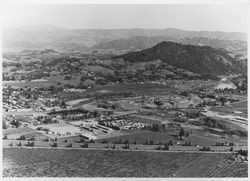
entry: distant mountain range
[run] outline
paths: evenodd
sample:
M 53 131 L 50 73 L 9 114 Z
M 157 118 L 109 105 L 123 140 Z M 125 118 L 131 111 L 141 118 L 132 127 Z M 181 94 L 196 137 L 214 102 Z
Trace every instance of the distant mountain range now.
M 28 49 L 38 49 L 53 48 L 57 50 L 85 50 L 102 49 L 125 50 L 138 50 L 148 48 L 156 44 L 165 40 L 170 41 L 180 42 L 184 44 L 203 45 L 211 46 L 215 48 L 233 49 L 246 49 L 247 34 L 234 32 L 233 33 L 225 32 L 195 31 L 186 31 L 172 28 L 162 29 L 67 29 L 49 25 L 41 25 L 39 26 L 24 26 L 16 28 L 6 29 L 3 30 L 3 50 Z
M 153 37 L 140 36 L 137 36 L 126 39 L 121 39 L 98 43 L 98 44 L 92 47 L 92 49 L 101 50 L 118 50 L 116 51 L 123 50 L 140 50 L 148 48 L 153 46 L 163 41 L 171 41 L 180 43 L 188 45 L 207 46 L 210 46 L 217 49 L 224 49 L 228 51 L 246 51 L 247 49 L 247 43 L 246 41 L 238 40 L 229 40 L 212 38 L 204 37 L 196 37 L 188 38 L 190 37 L 180 39 L 172 37 L 157 36 Z
M 203 46 L 185 45 L 177 43 L 164 41 L 148 49 L 136 52 L 132 52 L 118 56 L 114 57 L 113 60 L 122 58 L 126 61 L 131 62 L 147 62 L 156 60 L 160 60 L 163 62 L 167 63 L 172 66 L 190 71 L 194 73 L 206 75 L 206 74 L 213 75 L 226 75 L 238 73 L 242 73 L 247 70 L 241 69 L 240 63 L 230 56 L 223 50 L 215 49 L 207 46 Z

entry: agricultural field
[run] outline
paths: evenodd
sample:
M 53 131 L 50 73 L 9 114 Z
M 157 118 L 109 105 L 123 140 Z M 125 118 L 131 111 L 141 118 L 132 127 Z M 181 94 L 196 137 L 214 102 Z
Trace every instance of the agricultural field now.
M 67 149 L 42 149 L 8 148 L 3 148 L 3 176 L 6 177 L 60 177 L 169 177 L 173 176 L 180 177 L 223 177 L 227 176 L 236 177 L 247 177 L 247 171 L 248 167 L 246 163 L 240 162 L 234 162 L 232 153 L 202 153 L 166 152 L 124 151 L 111 151 L 89 150 Z

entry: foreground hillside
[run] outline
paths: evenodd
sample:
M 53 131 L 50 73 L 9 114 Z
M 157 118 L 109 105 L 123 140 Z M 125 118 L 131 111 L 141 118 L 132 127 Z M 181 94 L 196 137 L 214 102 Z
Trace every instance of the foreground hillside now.
M 53 177 L 57 176 L 62 177 L 140 177 L 170 177 L 174 176 L 179 177 L 247 177 L 247 163 L 235 161 L 232 153 L 195 153 L 173 152 L 155 152 L 133 151 L 108 151 L 88 150 L 66 149 L 36 149 L 15 148 L 3 149 L 3 177 Z
M 214 49 L 210 47 L 206 46 L 200 47 L 201 46 L 184 45 L 172 42 L 168 42 L 164 41 L 151 48 L 147 49 L 137 52 L 133 52 L 118 56 L 114 58 L 122 58 L 126 61 L 131 62 L 147 62 L 156 60 L 160 60 L 172 66 L 179 68 L 185 69 L 194 73 L 202 74 L 223 75 L 242 73 L 242 69 L 240 69 L 240 64 L 238 63 L 230 56 L 225 52 L 221 50 Z

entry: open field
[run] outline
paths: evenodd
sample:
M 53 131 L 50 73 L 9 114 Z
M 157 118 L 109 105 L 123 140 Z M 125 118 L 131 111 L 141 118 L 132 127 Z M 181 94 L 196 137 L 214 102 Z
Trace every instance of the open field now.
M 115 137 L 109 138 L 104 139 L 111 143 L 120 141 L 119 140 L 120 138 L 123 143 L 126 139 L 127 140 L 131 143 L 134 143 L 135 140 L 137 144 L 141 144 L 145 143 L 146 140 L 151 141 L 149 140 L 153 140 L 155 144 L 156 143 L 160 143 L 158 142 L 166 143 L 170 141 L 170 140 L 174 141 L 175 138 L 172 136 L 168 134 L 164 133 L 151 132 L 145 131 L 146 132 L 136 133 L 132 133 L 127 135 Z M 102 139 L 98 140 L 101 141 Z
M 234 110 L 242 112 L 247 115 L 248 109 L 247 110 L 248 106 L 248 102 L 246 99 L 245 101 L 241 101 L 233 103 L 230 105 L 232 106 Z
M 144 144 L 148 139 L 148 143 L 151 140 L 153 140 L 154 144 L 158 144 L 160 142 L 163 144 L 167 143 L 172 140 L 175 144 L 175 142 L 180 142 L 178 143 L 183 144 L 186 142 L 190 141 L 192 145 L 210 146 L 215 144 L 218 140 L 205 137 L 206 136 L 193 135 L 189 135 L 189 137 L 185 137 L 184 140 L 181 141 L 176 139 L 175 137 L 170 134 L 166 133 L 152 132 L 144 131 L 146 132 L 134 133 L 126 135 L 109 138 L 105 138 L 109 143 L 118 142 L 120 138 L 122 142 L 126 141 L 127 140 L 130 142 L 128 143 L 133 143 L 136 141 L 137 144 Z M 101 139 L 100 140 L 96 140 L 100 142 L 103 140 Z
M 34 87 L 43 87 L 56 86 L 57 82 L 55 81 L 39 81 L 23 82 L 16 81 L 14 82 L 8 82 L 4 83 L 3 81 L 3 87 L 6 86 L 10 86 L 8 85 L 15 87 L 23 87 L 28 86 L 33 88 Z
M 16 139 L 23 135 L 24 136 L 27 138 L 29 137 L 30 138 L 34 137 L 37 140 L 43 140 L 47 138 L 47 136 L 32 129 L 27 127 L 23 127 L 25 128 L 19 128 L 7 129 L 3 129 L 2 135 L 7 135 L 8 139 Z
M 88 150 L 66 149 L 36 149 L 14 148 L 3 148 L 3 177 L 40 177 L 44 176 L 49 177 L 53 177 L 57 176 L 62 177 L 170 177 L 173 173 L 177 177 L 223 177 L 227 176 L 236 177 L 247 177 L 247 164 L 240 162 L 236 162 L 231 159 L 233 155 L 230 153 L 197 153 L 171 152 L 167 153 L 161 152 L 146 152 L 142 151 L 138 152 L 124 151 L 110 151 Z
M 105 88 L 107 91 L 116 92 L 130 92 L 130 91 L 136 94 L 152 95 L 165 94 L 174 94 L 176 90 L 175 88 L 163 85 L 146 83 L 145 84 L 127 83 L 122 83 L 124 84 L 119 83 L 117 84 L 105 86 Z M 87 92 L 92 92 L 100 90 L 104 88 L 102 87 L 98 89 L 88 89 Z
M 248 104 L 248 102 L 246 99 L 245 101 L 241 101 L 233 103 L 230 105 L 234 108 L 247 108 Z

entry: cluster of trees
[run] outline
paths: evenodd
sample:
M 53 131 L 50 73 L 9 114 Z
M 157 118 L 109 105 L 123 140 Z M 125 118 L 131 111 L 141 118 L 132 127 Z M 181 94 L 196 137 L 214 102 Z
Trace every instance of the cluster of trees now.
M 166 143 L 162 149 L 162 146 L 160 145 L 155 149 L 158 150 L 169 150 L 169 145 L 167 144 Z
M 100 103 L 96 106 L 98 107 L 106 109 L 117 109 L 119 107 L 119 103 L 115 103 L 103 102 L 104 103 Z
M 217 146 L 227 146 L 227 144 L 228 143 L 218 142 L 214 145 Z M 233 142 L 229 142 L 228 146 L 234 146 L 234 143 Z
M 28 143 L 24 146 L 33 147 L 35 145 L 34 142 L 29 142 L 28 140 Z
M 70 144 L 66 145 L 66 147 L 72 147 L 73 146 L 72 143 L 68 143 Z
M 244 150 L 241 148 L 237 153 L 244 156 L 248 156 L 248 150 Z
M 187 142 L 186 140 L 184 144 L 182 145 L 184 146 L 191 146 L 191 142 L 189 141 Z
M 108 140 L 104 139 L 101 141 L 101 143 L 106 144 L 108 143 Z
M 152 140 L 147 141 L 149 140 L 147 140 L 142 144 L 147 145 L 154 145 L 154 141 Z
M 20 127 L 22 124 L 19 120 L 13 120 L 10 124 L 14 125 L 16 128 Z
M 26 137 L 23 135 L 22 134 L 18 140 L 26 140 Z
M 88 148 L 88 143 L 83 143 L 85 144 L 81 145 L 82 148 Z
M 210 147 L 209 146 L 205 147 L 207 146 L 203 146 L 203 148 L 199 150 L 202 151 L 211 151 Z
M 50 146 L 55 147 L 57 147 L 59 145 L 55 142 Z
M 127 143 L 121 148 L 125 149 L 129 149 L 130 147 L 131 146 Z
M 129 144 L 131 143 L 127 140 L 122 141 L 120 138 L 118 141 L 115 141 L 112 143 L 117 144 Z M 131 144 L 137 144 L 136 140 Z

